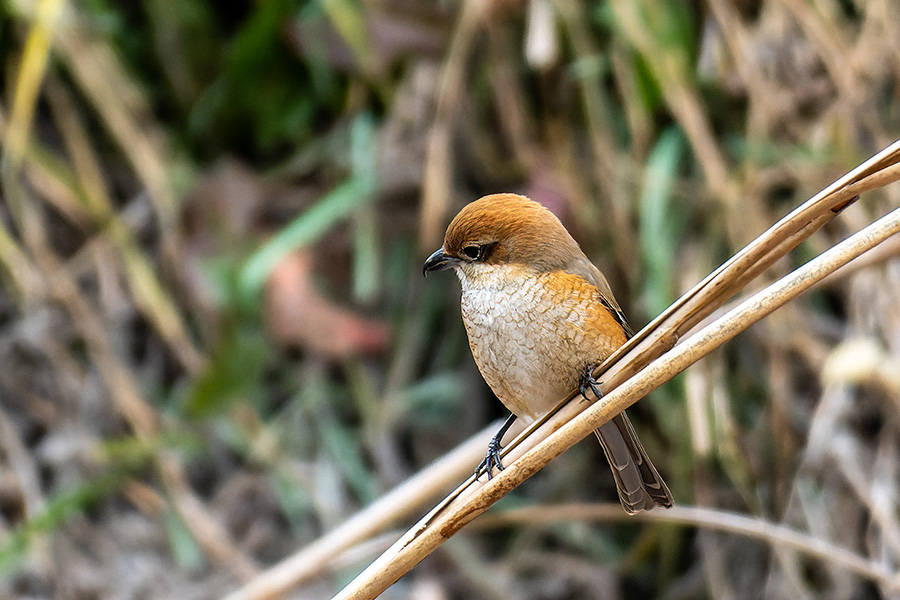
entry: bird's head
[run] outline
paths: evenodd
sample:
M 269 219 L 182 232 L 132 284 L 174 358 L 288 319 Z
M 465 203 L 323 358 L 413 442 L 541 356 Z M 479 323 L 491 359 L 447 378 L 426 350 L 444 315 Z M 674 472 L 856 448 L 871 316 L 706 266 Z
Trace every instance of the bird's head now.
M 484 197 L 465 206 L 448 226 L 442 247 L 427 258 L 423 268 L 423 273 L 454 268 L 464 277 L 474 277 L 484 265 L 513 265 L 538 272 L 566 269 L 574 263 L 587 260 L 578 245 L 555 215 L 543 206 L 523 196 L 512 194 L 497 194 Z

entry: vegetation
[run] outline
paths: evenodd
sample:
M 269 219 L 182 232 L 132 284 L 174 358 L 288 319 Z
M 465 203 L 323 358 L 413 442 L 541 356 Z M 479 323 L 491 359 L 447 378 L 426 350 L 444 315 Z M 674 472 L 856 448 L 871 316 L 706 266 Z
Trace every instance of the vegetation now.
M 457 283 L 450 277 L 421 278 L 421 264 L 459 207 L 485 193 L 523 192 L 556 212 L 609 279 L 636 330 L 795 205 L 900 136 L 900 7 L 889 0 L 779 1 L 546 0 L 437 3 L 423 1 L 277 0 L 232 6 L 203 2 L 14 1 L 3 4 L 0 192 L 0 597 L 221 597 L 312 542 L 503 415 L 471 361 L 458 313 Z M 887 582 L 900 560 L 900 449 L 899 244 L 890 242 L 753 328 L 629 411 L 680 506 L 701 506 L 678 524 L 621 519 L 612 482 L 597 444 L 581 443 L 530 480 L 392 587 L 384 597 L 519 598 L 877 598 L 896 594 Z M 897 185 L 868 194 L 765 275 L 773 279 L 900 204 Z M 397 535 L 390 533 L 333 560 L 304 582 L 303 598 L 329 598 Z M 825 550 L 800 554 L 794 531 L 829 544 Z M 846 568 L 854 560 L 879 566 L 882 578 Z M 729 529 L 715 518 L 727 510 L 748 517 Z M 398 527 L 415 521 L 425 508 L 410 505 Z

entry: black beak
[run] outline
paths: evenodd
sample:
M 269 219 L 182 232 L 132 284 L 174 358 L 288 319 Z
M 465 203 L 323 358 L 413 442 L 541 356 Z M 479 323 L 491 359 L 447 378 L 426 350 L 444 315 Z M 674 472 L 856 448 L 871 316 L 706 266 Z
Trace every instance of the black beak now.
M 425 262 L 423 266 L 423 275 L 426 276 L 429 271 L 440 271 L 445 270 L 451 267 L 456 260 L 444 254 L 443 247 L 430 255 Z

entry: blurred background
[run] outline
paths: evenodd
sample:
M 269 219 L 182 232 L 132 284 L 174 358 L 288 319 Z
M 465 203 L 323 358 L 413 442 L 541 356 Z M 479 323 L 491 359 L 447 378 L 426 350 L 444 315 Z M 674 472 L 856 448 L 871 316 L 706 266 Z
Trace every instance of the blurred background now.
M 472 363 L 459 315 L 457 282 L 452 275 L 421 278 L 421 265 L 460 206 L 489 192 L 523 192 L 554 210 L 609 279 L 635 330 L 781 216 L 900 135 L 900 5 L 894 0 L 447 0 L 268 0 L 264 2 L 9 0 L 0 7 L 2 183 L 0 241 L 0 598 L 217 598 L 309 543 L 504 414 Z M 900 245 L 889 242 L 713 354 L 630 410 L 643 441 L 679 503 L 738 512 L 826 540 L 892 574 L 900 561 Z M 880 580 L 758 540 L 668 524 L 548 518 L 458 534 L 383 596 L 422 599 L 485 598 L 897 598 Z M 569 502 L 618 503 L 600 447 L 584 441 L 503 500 L 494 510 Z M 769 282 L 900 204 L 897 185 L 870 193 L 762 277 Z M 374 550 L 323 574 L 293 597 L 328 598 L 374 557 Z

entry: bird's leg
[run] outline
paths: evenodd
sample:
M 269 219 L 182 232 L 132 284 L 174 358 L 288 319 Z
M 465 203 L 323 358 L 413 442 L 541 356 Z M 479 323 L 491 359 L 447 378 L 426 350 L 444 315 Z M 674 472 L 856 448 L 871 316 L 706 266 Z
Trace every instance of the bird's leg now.
M 488 450 L 486 456 L 476 469 L 474 475 L 476 479 L 484 472 L 486 472 L 490 481 L 493 475 L 492 471 L 494 467 L 502 471 L 504 468 L 501 462 L 500 453 L 502 449 L 501 442 L 503 437 L 511 427 L 516 418 L 516 414 L 510 414 L 496 435 L 491 440 L 488 445 Z
M 603 394 L 599 387 L 602 383 L 593 377 L 593 371 L 596 365 L 589 365 L 582 374 L 579 386 L 579 390 L 585 401 L 591 402 L 594 401 L 590 399 L 587 394 L 587 390 L 590 389 L 596 397 L 597 401 L 602 398 Z

